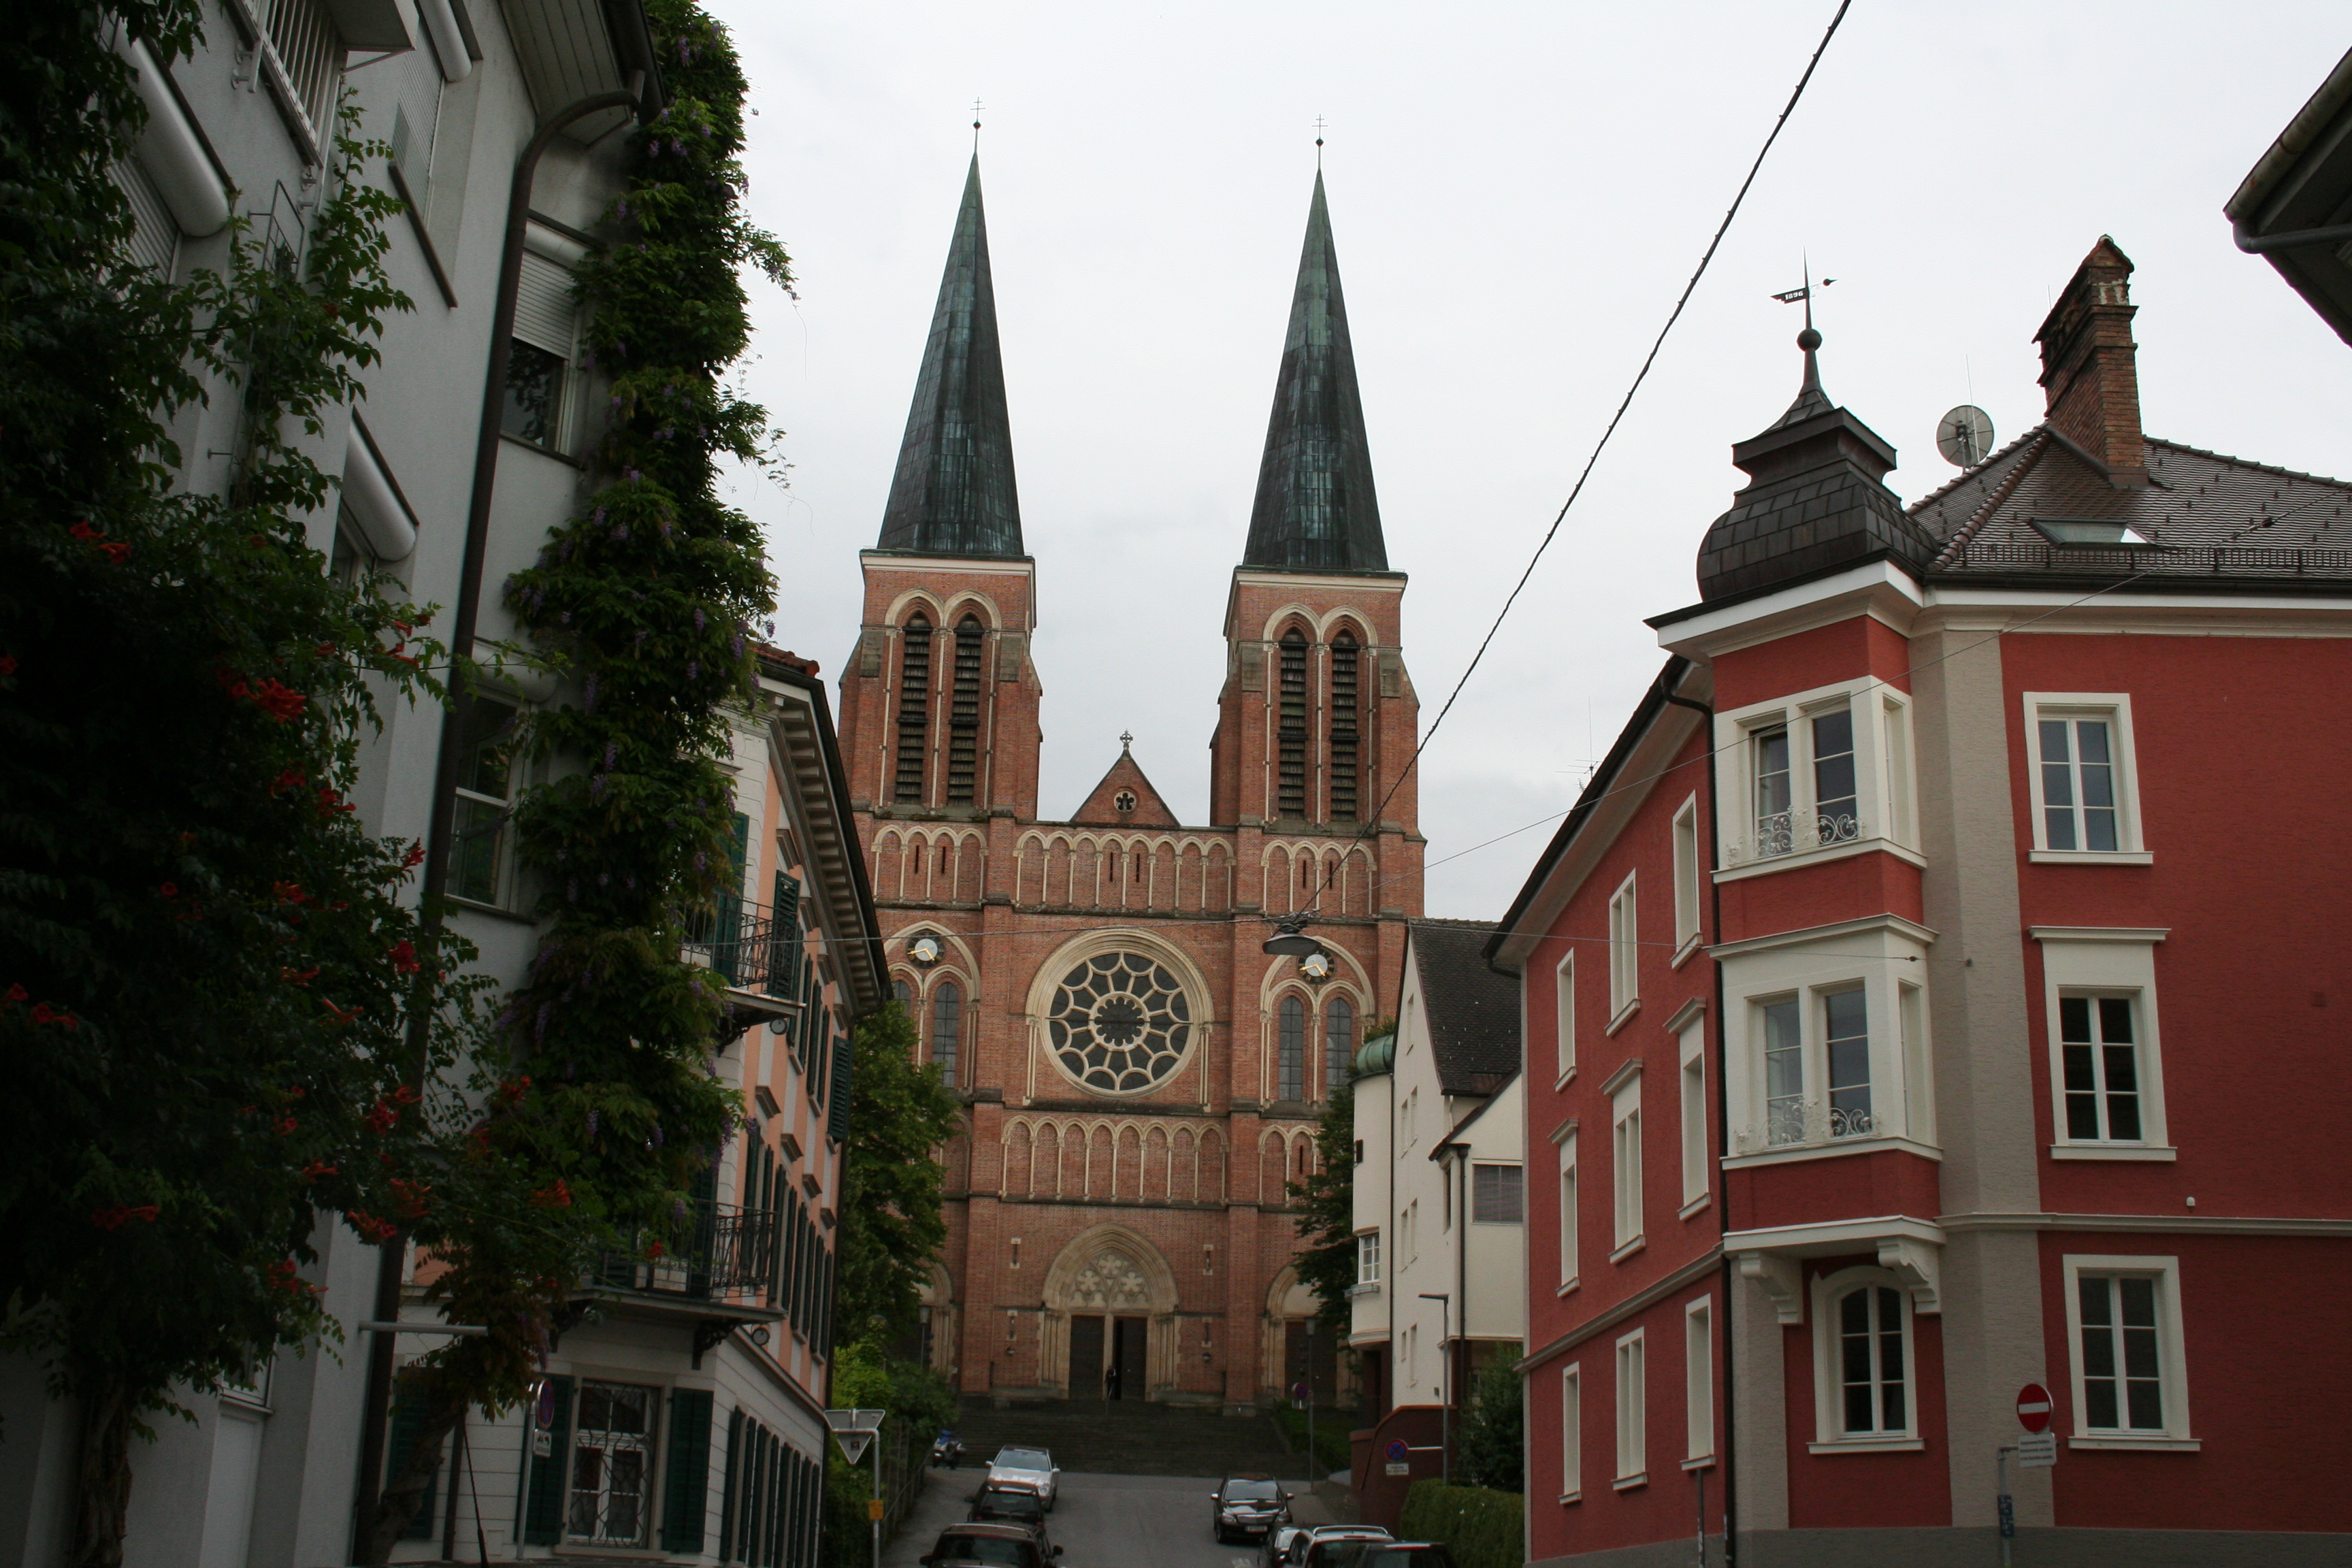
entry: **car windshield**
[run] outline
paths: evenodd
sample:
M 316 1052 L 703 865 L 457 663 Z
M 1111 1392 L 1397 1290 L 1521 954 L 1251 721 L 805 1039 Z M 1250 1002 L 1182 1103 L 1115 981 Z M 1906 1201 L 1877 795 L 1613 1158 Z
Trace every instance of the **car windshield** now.
M 934 1555 L 936 1561 L 974 1563 L 989 1565 L 992 1568 L 1031 1568 L 1033 1561 L 1032 1551 L 1027 1542 L 1019 1540 L 988 1536 L 948 1535 L 941 1538 Z
M 1355 1568 L 1454 1568 L 1450 1552 L 1442 1544 L 1435 1543 L 1408 1547 L 1393 1547 L 1375 1542 L 1362 1553 Z
M 1007 1447 L 1000 1451 L 994 1462 L 1000 1468 L 1034 1470 L 1050 1470 L 1053 1463 L 1047 1451 L 1036 1449 Z
M 1275 1501 L 1278 1499 L 1279 1484 L 1272 1479 L 1229 1479 L 1223 1487 L 1223 1500 L 1226 1503 Z

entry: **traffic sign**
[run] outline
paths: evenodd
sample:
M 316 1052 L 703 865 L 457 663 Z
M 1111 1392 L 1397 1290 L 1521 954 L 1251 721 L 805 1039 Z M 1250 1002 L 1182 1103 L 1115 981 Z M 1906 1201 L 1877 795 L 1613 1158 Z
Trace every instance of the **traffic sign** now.
M 2049 1468 L 2054 1466 L 2057 1456 L 2057 1437 L 2053 1432 L 2043 1431 L 2030 1434 L 2022 1437 L 2015 1447 L 2020 1468 Z
M 1391 1462 L 1399 1462 L 1407 1460 L 1410 1450 L 1407 1443 L 1401 1438 L 1391 1440 L 1386 1447 L 1386 1458 Z
M 869 1430 L 843 1430 L 834 1434 L 847 1461 L 854 1466 L 857 1464 L 875 1436 L 875 1433 Z
M 2047 1389 L 2039 1384 L 2028 1384 L 2018 1394 L 2015 1412 L 2026 1432 L 2037 1434 L 2046 1431 L 2051 1423 L 2053 1405 L 2052 1396 Z

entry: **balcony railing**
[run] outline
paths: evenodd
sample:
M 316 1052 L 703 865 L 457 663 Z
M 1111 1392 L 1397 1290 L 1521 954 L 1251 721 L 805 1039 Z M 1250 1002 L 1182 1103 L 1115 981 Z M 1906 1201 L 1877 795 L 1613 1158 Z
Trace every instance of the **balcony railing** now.
M 1872 1135 L 1879 1131 L 1868 1104 L 1825 1105 L 1819 1100 L 1781 1099 L 1768 1102 L 1765 1137 L 1760 1144 L 1752 1127 L 1740 1130 L 1735 1137 L 1737 1153 L 1756 1153 L 1761 1149 L 1812 1145 Z
M 788 925 L 780 926 L 769 909 L 740 899 L 721 898 L 716 907 L 689 913 L 681 951 L 685 960 L 711 969 L 731 989 L 783 994 L 793 973 L 796 932 Z
M 689 1205 L 688 1214 L 669 1227 L 646 1232 L 633 1250 L 607 1252 L 588 1282 L 593 1286 L 708 1300 L 753 1301 L 765 1297 L 773 1272 L 777 1237 L 775 1214 L 705 1202 Z
M 1868 836 L 1867 826 L 1853 813 L 1827 814 L 1791 810 L 1758 816 L 1753 838 L 1748 845 L 1732 845 L 1731 855 L 1735 861 L 1764 861 L 1802 851 L 1853 842 Z

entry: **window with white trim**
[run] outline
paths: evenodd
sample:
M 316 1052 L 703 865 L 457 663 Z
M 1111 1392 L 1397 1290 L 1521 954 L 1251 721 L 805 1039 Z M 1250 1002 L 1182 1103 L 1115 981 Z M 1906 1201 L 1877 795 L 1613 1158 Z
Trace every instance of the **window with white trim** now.
M 1635 874 L 1630 874 L 1612 897 L 1609 906 L 1610 970 L 1610 1011 L 1612 1023 L 1638 1001 L 1639 959 Z
M 2182 1348 L 2176 1257 L 2076 1256 L 2063 1258 L 2076 1440 L 2107 1440 L 2125 1447 L 2135 1441 L 2172 1445 L 2189 1442 L 2188 1398 Z
M 1701 1298 L 1685 1306 L 1686 1461 L 1709 1459 L 1715 1453 L 1713 1355 L 1711 1298 Z
M 2056 1158 L 2168 1160 L 2174 1156 L 2167 1137 L 2156 1004 L 2154 953 L 2161 931 L 2035 927 L 2032 932 L 2041 942 L 2046 989 Z
M 1722 1157 L 1728 1169 L 1754 1160 L 1810 1159 L 1894 1140 L 1932 1152 L 1935 1130 L 1925 958 L 1935 934 L 1897 915 L 1885 914 L 1807 931 L 1787 932 L 1718 947 L 1727 1004 L 1719 1026 L 1727 1119 Z
M 1357 1237 L 1357 1282 L 1360 1285 L 1377 1285 L 1381 1279 L 1381 1234 L 1377 1229 L 1360 1234 Z
M 1697 797 L 1694 794 L 1678 810 L 1673 821 L 1673 848 L 1676 960 L 1699 939 L 1701 929 L 1701 900 L 1702 865 L 1699 849 Z
M 1572 950 L 1559 961 L 1555 973 L 1556 1051 L 1556 1080 L 1564 1083 L 1576 1068 L 1576 987 L 1575 955 Z
M 447 889 L 458 898 L 484 905 L 504 907 L 511 892 L 512 852 L 508 828 L 515 791 L 516 743 L 519 710 L 512 705 L 478 695 L 461 709 L 458 767 Z
M 1560 1416 L 1561 1426 L 1561 1502 L 1580 1500 L 1581 1492 L 1581 1426 L 1582 1423 L 1580 1364 L 1570 1364 L 1562 1372 Z
M 2032 816 L 2034 853 L 2064 859 L 2098 860 L 2144 854 L 2137 806 L 2128 694 L 2113 693 L 2027 693 L 2024 698 Z
M 1911 1425 L 1906 1297 L 1891 1285 L 1864 1283 L 1847 1289 L 1833 1300 L 1831 1329 L 1836 1339 L 1837 1421 L 1841 1436 L 1908 1436 Z
M 1768 1143 L 1776 1147 L 1865 1135 L 1876 1130 L 1872 1112 L 1868 1005 L 1864 988 L 1855 985 L 1770 999 L 1758 1005 L 1763 1050 Z
M 1559 1287 L 1563 1291 L 1577 1283 L 1580 1277 L 1580 1237 L 1578 1134 L 1570 1131 L 1559 1143 Z
M 1645 1359 L 1643 1332 L 1638 1330 L 1615 1342 L 1616 1397 L 1616 1475 L 1621 1485 L 1646 1479 Z
M 1678 1085 L 1683 1200 L 1685 1209 L 1706 1196 L 1709 1191 L 1709 1153 L 1707 1131 L 1707 1100 L 1705 1059 L 1705 1024 L 1703 1016 L 1686 1024 L 1678 1038 L 1679 1075 Z
M 1726 797 L 1734 806 L 1717 823 L 1722 866 L 1727 871 L 1873 841 L 1915 850 L 1913 773 L 1907 694 L 1867 678 L 1812 689 L 1719 714 L 1715 741 L 1732 773 Z
M 1643 1238 L 1641 1082 L 1638 1074 L 1612 1097 L 1612 1139 L 1614 1226 L 1613 1246 L 1620 1252 Z

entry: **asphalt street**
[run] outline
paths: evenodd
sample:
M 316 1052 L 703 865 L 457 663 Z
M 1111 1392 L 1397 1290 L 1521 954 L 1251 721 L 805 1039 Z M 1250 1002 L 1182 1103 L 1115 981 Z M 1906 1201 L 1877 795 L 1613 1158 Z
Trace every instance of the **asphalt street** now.
M 1216 1544 L 1210 1528 L 1211 1500 L 1220 1478 L 1176 1478 L 1063 1472 L 1057 1505 L 1046 1524 L 1054 1542 L 1065 1550 L 1058 1568 L 1262 1568 L 1263 1554 L 1256 1547 Z M 883 1556 L 883 1568 L 914 1568 L 945 1525 L 961 1520 L 983 1471 L 967 1468 L 954 1471 L 932 1471 L 925 1495 Z

